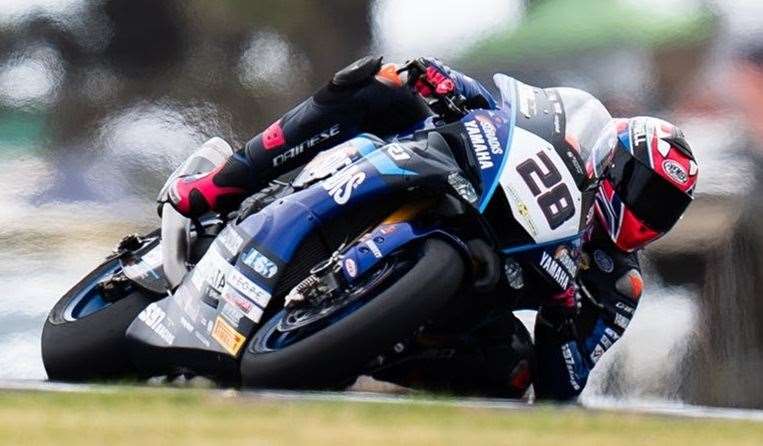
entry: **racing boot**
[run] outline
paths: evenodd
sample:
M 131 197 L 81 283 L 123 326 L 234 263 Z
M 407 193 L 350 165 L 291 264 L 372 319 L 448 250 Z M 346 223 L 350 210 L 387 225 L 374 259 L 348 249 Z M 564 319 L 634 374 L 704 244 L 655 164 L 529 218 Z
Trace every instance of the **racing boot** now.
M 177 178 L 169 191 L 169 202 L 178 212 L 187 217 L 192 218 L 198 217 L 210 211 L 224 213 L 234 210 L 246 196 L 250 194 L 255 184 L 253 177 L 252 170 L 242 154 L 236 153 L 229 158 L 226 162 L 208 173 L 186 176 Z

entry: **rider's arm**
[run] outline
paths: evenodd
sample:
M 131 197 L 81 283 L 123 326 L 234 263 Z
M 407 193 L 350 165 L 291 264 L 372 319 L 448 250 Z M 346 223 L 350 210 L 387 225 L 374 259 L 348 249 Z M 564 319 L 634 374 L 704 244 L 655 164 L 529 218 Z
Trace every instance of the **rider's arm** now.
M 262 181 L 267 181 L 306 163 L 317 153 L 364 132 L 382 136 L 398 133 L 417 124 L 428 116 L 430 112 L 418 96 L 404 85 L 397 73 L 395 64 L 382 65 L 381 57 L 366 57 L 338 72 L 328 84 L 311 97 L 290 111 L 247 143 L 245 153 L 254 176 Z M 453 81 L 456 92 L 465 96 L 470 108 L 495 108 L 495 102 L 487 89 L 475 80 L 444 65 L 434 59 L 424 59 L 431 67 Z
M 580 279 L 591 297 L 583 297 L 581 310 L 572 323 L 564 323 L 562 316 L 551 308 L 544 308 L 539 312 L 535 328 L 536 355 L 539 364 L 535 388 L 537 398 L 564 400 L 573 398 L 581 393 L 587 382 L 589 374 L 601 357 L 624 333 L 636 308 L 643 286 L 637 253 L 626 253 L 619 250 L 605 237 L 596 237 L 584 248 L 590 260 L 588 268 L 580 272 Z
M 251 140 L 217 169 L 206 175 L 180 179 L 175 184 L 170 195 L 171 204 L 183 214 L 189 216 L 200 215 L 209 210 L 221 211 L 234 209 L 244 197 L 260 189 L 276 178 L 305 164 L 318 153 L 366 131 L 381 137 L 402 132 L 418 124 L 431 114 L 423 99 L 403 83 L 394 64 L 382 65 L 381 57 L 366 57 L 337 72 L 329 83 L 312 96 L 288 112 Z M 472 79 L 433 61 L 431 66 L 453 76 L 452 84 L 456 87 L 456 93 L 466 95 L 475 106 L 486 108 L 496 105 L 487 90 Z
M 367 132 L 382 136 L 399 132 L 418 123 L 428 116 L 428 110 L 422 100 L 413 92 L 404 86 L 391 64 L 383 66 L 380 57 L 366 57 L 335 74 L 331 81 L 312 96 L 291 110 L 249 141 L 243 151 L 253 176 L 263 183 L 303 165 L 319 152 L 345 141 L 363 132 Z

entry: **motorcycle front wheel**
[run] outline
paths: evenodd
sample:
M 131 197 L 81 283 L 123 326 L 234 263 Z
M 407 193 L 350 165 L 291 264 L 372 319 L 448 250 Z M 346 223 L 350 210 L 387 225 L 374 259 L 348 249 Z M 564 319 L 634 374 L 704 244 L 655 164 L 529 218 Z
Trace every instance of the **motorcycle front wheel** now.
M 464 262 L 454 247 L 441 240 L 429 239 L 381 264 L 377 270 L 367 273 L 366 283 L 359 287 L 359 295 L 345 297 L 340 308 L 316 311 L 311 314 L 309 309 L 283 310 L 264 323 L 251 340 L 242 356 L 241 365 L 242 385 L 247 387 L 293 389 L 298 388 L 330 388 L 349 382 L 376 356 L 412 334 L 449 301 L 461 287 L 464 274 Z

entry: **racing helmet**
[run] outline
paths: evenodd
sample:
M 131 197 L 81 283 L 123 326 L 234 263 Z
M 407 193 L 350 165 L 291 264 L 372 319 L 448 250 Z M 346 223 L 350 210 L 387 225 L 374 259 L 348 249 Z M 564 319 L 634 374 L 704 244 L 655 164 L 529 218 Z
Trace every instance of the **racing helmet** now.
M 614 243 L 623 251 L 630 252 L 644 247 L 669 231 L 681 217 L 693 199 L 698 176 L 698 166 L 691 149 L 682 132 L 679 128 L 663 120 L 651 117 L 636 117 L 628 119 L 613 119 L 602 132 L 593 149 L 596 158 L 606 160 L 597 176 L 601 179 L 595 201 L 595 212 Z

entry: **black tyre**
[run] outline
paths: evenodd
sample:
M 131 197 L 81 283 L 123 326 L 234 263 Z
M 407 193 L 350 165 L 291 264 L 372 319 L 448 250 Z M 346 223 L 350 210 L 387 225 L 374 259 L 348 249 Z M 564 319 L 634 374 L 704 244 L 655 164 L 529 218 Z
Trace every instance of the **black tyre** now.
M 241 368 L 242 384 L 247 387 L 282 388 L 325 388 L 342 384 L 355 377 L 370 360 L 399 341 L 407 337 L 445 305 L 460 287 L 464 272 L 464 263 L 456 250 L 444 241 L 431 239 L 420 245 L 405 271 L 380 283 L 369 292 L 371 298 L 345 316 L 295 342 L 278 349 L 263 349 L 263 336 L 272 331 L 275 319 L 285 317 L 282 311 L 265 323 L 251 340 L 242 357 Z
M 96 379 L 112 379 L 126 377 L 134 373 L 134 369 L 129 360 L 125 335 L 126 329 L 142 310 L 153 301 L 143 291 L 128 288 L 124 297 L 113 302 L 106 301 L 99 292 L 98 283 L 120 269 L 119 260 L 112 260 L 100 266 L 81 281 L 60 299 L 50 313 L 45 323 L 42 335 L 42 358 L 49 380 L 80 381 Z

